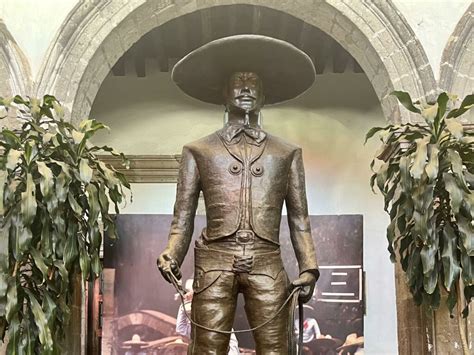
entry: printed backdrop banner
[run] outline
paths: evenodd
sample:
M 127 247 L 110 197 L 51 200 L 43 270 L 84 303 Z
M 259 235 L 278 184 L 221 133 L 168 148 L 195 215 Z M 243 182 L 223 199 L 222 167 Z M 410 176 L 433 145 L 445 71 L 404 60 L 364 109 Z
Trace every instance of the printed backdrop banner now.
M 119 215 L 117 219 L 118 239 L 114 240 L 106 238 L 104 245 L 103 309 L 111 310 L 102 317 L 102 353 L 123 354 L 185 354 L 189 340 L 185 334 L 179 334 L 176 330 L 176 320 L 180 303 L 175 289 L 162 278 L 156 266 L 157 255 L 165 248 L 172 216 L 168 215 Z M 363 345 L 364 294 L 363 289 L 363 220 L 361 215 L 329 215 L 325 216 L 310 216 L 312 229 L 321 275 L 311 301 L 305 305 L 304 341 L 306 354 L 337 353 L 336 349 L 347 342 L 348 335 L 352 341 L 354 350 Z M 280 240 L 284 264 L 291 281 L 298 276 L 298 267 L 290 239 L 285 215 L 282 219 Z M 183 285 L 193 277 L 193 252 L 194 242 L 205 225 L 205 216 L 196 216 L 193 239 L 182 267 Z M 241 354 L 252 354 L 254 346 L 251 333 L 237 334 Z M 233 329 L 249 328 L 240 297 Z

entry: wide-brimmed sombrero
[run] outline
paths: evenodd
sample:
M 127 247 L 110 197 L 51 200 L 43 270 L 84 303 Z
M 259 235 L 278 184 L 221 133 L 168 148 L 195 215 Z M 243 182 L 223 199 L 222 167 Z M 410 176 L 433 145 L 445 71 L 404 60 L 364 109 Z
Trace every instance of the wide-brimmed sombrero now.
M 223 92 L 223 87 L 232 74 L 236 72 L 255 72 L 262 79 L 265 98 L 265 104 L 275 104 L 295 98 L 310 88 L 315 79 L 315 69 L 312 61 L 308 55 L 290 43 L 270 37 L 250 34 L 232 36 L 214 40 L 191 52 L 181 59 L 174 67 L 171 74 L 174 81 L 186 94 L 202 101 L 219 105 L 224 103 Z

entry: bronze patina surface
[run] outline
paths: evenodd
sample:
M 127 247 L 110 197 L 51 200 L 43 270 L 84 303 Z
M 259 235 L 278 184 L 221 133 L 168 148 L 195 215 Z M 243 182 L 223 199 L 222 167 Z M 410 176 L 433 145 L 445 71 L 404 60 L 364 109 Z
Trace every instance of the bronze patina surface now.
M 245 300 L 245 308 L 250 326 L 254 327 L 273 316 L 282 305 L 290 293 L 292 286 L 305 286 L 299 296 L 305 302 L 310 299 L 319 274 L 311 232 L 307 206 L 302 152 L 300 148 L 262 130 L 259 124 L 260 109 L 265 101 L 260 73 L 249 71 L 235 57 L 235 71 L 225 85 L 223 98 L 229 120 L 223 128 L 210 135 L 183 147 L 173 219 L 167 246 L 158 259 L 158 265 L 164 277 L 169 281 L 171 273 L 181 279 L 180 267 L 187 252 L 191 241 L 198 198 L 202 190 L 205 200 L 207 224 L 195 246 L 195 256 L 194 295 L 192 303 L 192 320 L 211 329 L 230 331 L 232 327 L 238 294 L 242 293 Z M 288 333 L 292 331 L 293 322 L 289 320 L 290 309 L 286 307 L 272 322 L 254 332 L 257 354 L 276 354 L 287 355 L 291 353 Z M 300 277 L 292 283 L 288 280 L 280 255 L 279 230 L 283 203 L 286 203 L 291 240 L 300 267 Z M 229 335 L 193 326 L 189 354 L 226 354 L 229 342 Z M 291 91 L 294 97 L 306 88 Z M 272 87 L 267 87 L 266 92 L 272 93 Z

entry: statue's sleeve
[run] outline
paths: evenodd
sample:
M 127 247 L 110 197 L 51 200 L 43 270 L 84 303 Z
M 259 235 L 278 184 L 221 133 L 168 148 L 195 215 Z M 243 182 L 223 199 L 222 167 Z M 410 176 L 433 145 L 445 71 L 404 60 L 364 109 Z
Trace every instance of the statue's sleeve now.
M 169 235 L 168 245 L 165 251 L 168 253 L 181 265 L 188 250 L 191 241 L 194 228 L 194 221 L 200 190 L 200 181 L 198 168 L 194 157 L 190 149 L 186 146 L 183 146 L 178 178 L 176 197 L 174 208 L 174 213 Z
M 311 233 L 311 228 L 309 219 L 305 186 L 305 176 L 302 155 L 302 151 L 299 147 L 294 153 L 289 175 L 286 200 L 287 214 L 291 240 L 299 266 L 300 274 L 306 271 L 310 271 L 314 273 L 318 276 L 319 274 L 314 245 Z

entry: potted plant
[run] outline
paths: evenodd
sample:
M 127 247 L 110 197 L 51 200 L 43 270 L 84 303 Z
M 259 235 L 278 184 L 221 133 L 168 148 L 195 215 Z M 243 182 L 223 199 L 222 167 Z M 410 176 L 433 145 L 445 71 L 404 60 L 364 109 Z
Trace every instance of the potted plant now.
M 7 354 L 55 354 L 64 353 L 61 345 L 70 314 L 74 275 L 82 274 L 82 280 L 93 279 L 101 272 L 99 252 L 104 232 L 115 236 L 114 220 L 109 213 L 109 203 L 114 206 L 116 214 L 124 197 L 124 188 L 131 188 L 123 175 L 97 159 L 96 154 L 104 151 L 121 157 L 126 162 L 125 156 L 106 146 L 99 147 L 90 142 L 90 138 L 98 131 L 108 127 L 94 120 L 86 119 L 77 127 L 63 119 L 63 109 L 54 97 L 47 95 L 40 99 L 16 97 L 9 99 L 0 98 L 0 107 L 9 116 L 16 116 L 22 125 L 18 132 L 4 128 L 0 133 L 2 185 L 2 219 L 0 243 L 0 330 L 2 340 L 8 335 Z
M 443 288 L 447 293 L 447 305 L 451 314 L 456 304 L 463 307 L 462 316 L 467 317 L 469 303 L 474 294 L 474 133 L 465 131 L 462 124 L 458 118 L 474 105 L 474 95 L 468 95 L 456 109 L 456 97 L 442 92 L 434 103 L 424 105 L 419 101 L 413 102 L 408 93 L 400 91 L 392 92 L 404 107 L 422 117 L 420 124 L 407 123 L 399 125 L 391 124 L 385 127 L 374 127 L 367 133 L 366 141 L 377 133 L 382 141 L 381 149 L 370 165 L 374 173 L 371 179 L 371 187 L 377 186 L 384 198 L 384 209 L 390 216 L 390 223 L 387 228 L 388 249 L 393 262 L 398 257 L 406 276 L 407 283 L 416 303 L 426 305 L 433 310 L 439 309 Z M 466 337 L 461 325 L 459 309 L 458 321 L 464 352 L 468 353 Z

